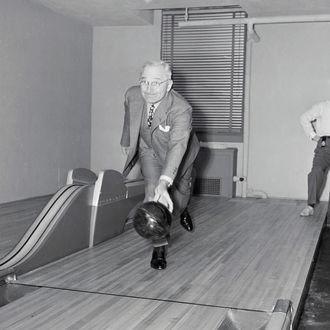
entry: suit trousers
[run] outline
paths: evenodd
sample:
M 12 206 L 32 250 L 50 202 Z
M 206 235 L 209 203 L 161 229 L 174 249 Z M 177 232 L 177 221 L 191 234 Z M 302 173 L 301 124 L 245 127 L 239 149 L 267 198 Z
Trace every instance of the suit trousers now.
M 173 184 L 169 189 L 169 193 L 174 205 L 173 212 L 173 219 L 178 218 L 187 206 L 189 202 L 191 196 L 193 183 L 194 169 L 193 164 L 187 168 L 187 170 L 179 177 L 175 178 Z M 144 151 L 140 153 L 140 162 L 142 174 L 144 178 L 145 186 L 145 201 L 153 200 L 155 189 L 158 184 L 160 176 L 162 172 L 162 165 L 159 161 L 155 153 L 150 150 L 147 152 Z M 154 246 L 159 246 L 167 244 L 167 240 L 160 241 L 153 241 Z
M 330 167 L 330 138 L 327 138 L 322 144 L 322 140 L 320 139 L 317 144 L 317 147 L 315 148 L 312 168 L 310 173 L 308 175 L 308 205 L 313 205 L 319 202 L 319 201 L 324 185 L 328 170 Z

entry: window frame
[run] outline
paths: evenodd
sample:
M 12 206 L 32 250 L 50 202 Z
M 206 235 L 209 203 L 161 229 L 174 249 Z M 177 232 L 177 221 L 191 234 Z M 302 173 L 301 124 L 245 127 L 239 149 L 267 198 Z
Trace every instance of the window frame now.
M 185 34 L 194 33 L 203 33 L 203 27 L 179 28 L 177 23 L 187 18 L 187 11 L 183 9 L 163 9 L 162 13 L 161 32 L 161 58 L 171 65 L 174 83 L 173 88 L 186 98 L 193 108 L 193 126 L 201 141 L 228 142 L 242 142 L 244 134 L 245 67 L 246 63 L 247 28 L 245 24 L 215 26 L 207 25 L 204 29 L 205 33 L 211 30 L 209 38 L 212 42 L 213 35 L 216 35 L 217 46 L 220 50 L 223 45 L 224 57 L 228 56 L 229 47 L 231 47 L 231 58 L 225 62 L 215 56 L 210 60 L 196 60 L 194 65 L 193 56 L 182 54 L 181 43 L 188 49 L 187 54 L 194 47 L 189 44 L 194 37 L 185 39 Z M 216 7 L 209 7 L 205 8 L 189 8 L 189 21 L 209 19 L 221 19 L 246 18 L 247 14 L 238 7 L 230 10 Z M 207 79 L 208 63 L 217 70 L 215 81 L 211 88 L 211 92 L 202 90 L 211 83 Z M 211 42 L 207 41 L 208 37 L 199 40 L 197 35 L 196 40 L 196 48 L 201 46 L 203 52 L 209 47 L 214 48 Z M 208 94 L 217 95 L 205 105 L 200 105 L 192 93 L 196 93 L 197 98 L 203 99 Z M 193 63 L 190 69 L 185 67 L 185 61 Z M 204 74 L 197 73 L 196 68 L 200 71 L 204 70 Z M 189 83 L 184 83 L 185 77 L 191 77 L 185 80 Z M 238 41 L 235 39 L 239 30 Z M 174 39 L 179 37 L 180 43 Z M 219 49 L 214 54 L 219 55 Z M 206 46 L 200 44 L 205 41 Z M 171 23 L 167 22 L 171 17 Z M 223 37 L 219 32 L 223 31 Z

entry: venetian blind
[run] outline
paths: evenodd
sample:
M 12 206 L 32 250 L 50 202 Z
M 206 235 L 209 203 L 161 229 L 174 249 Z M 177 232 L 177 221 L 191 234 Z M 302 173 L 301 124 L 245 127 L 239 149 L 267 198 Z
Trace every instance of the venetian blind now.
M 162 10 L 162 30 L 161 55 L 162 59 L 170 64 L 172 68 L 174 84 L 173 88 L 186 98 L 193 108 L 193 126 L 200 135 L 212 138 L 219 141 L 242 141 L 243 133 L 244 87 L 245 63 L 246 28 L 244 24 L 228 25 L 219 25 L 179 27 L 178 22 L 185 20 L 185 10 Z M 189 21 L 240 18 L 246 17 L 246 13 L 241 11 L 224 12 L 223 10 L 211 9 L 189 9 Z

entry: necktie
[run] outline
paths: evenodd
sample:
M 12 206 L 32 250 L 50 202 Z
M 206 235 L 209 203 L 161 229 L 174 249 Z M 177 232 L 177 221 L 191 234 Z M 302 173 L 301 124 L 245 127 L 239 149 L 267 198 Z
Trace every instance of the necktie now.
M 150 128 L 152 123 L 155 107 L 155 105 L 153 104 L 151 104 L 148 112 L 148 116 L 147 123 L 149 128 Z

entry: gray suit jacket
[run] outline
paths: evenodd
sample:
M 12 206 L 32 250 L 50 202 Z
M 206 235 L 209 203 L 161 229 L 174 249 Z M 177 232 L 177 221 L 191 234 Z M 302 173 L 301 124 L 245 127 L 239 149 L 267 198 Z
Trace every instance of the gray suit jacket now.
M 160 162 L 163 166 L 161 175 L 165 175 L 173 179 L 181 177 L 189 166 L 194 162 L 199 150 L 199 142 L 191 127 L 192 117 L 192 108 L 182 96 L 172 89 L 158 106 L 153 119 L 151 128 L 152 134 L 152 147 Z M 123 130 L 121 140 L 121 146 L 129 147 L 129 152 L 125 166 L 122 174 L 126 177 L 135 164 L 138 158 L 138 148 L 140 125 L 145 102 L 141 94 L 139 85 L 129 88 L 125 95 L 125 113 Z

